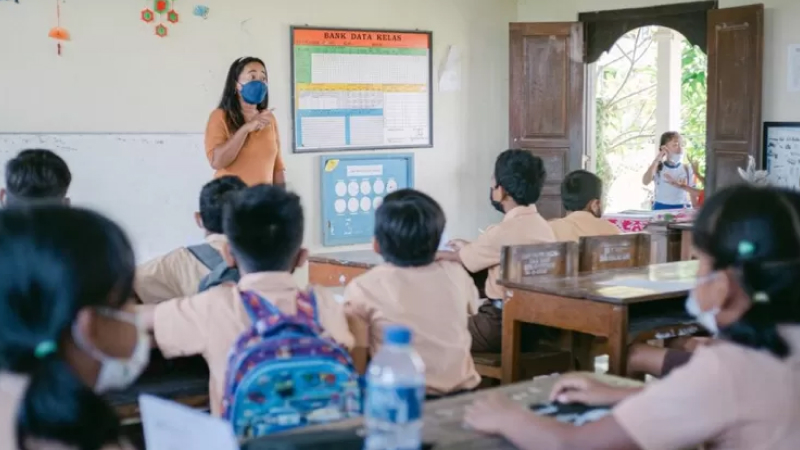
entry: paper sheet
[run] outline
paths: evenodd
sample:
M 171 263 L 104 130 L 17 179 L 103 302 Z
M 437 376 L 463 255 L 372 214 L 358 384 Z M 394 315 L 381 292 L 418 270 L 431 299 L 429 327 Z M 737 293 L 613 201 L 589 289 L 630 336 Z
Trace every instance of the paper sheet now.
M 696 280 L 652 280 L 636 278 L 624 278 L 607 281 L 597 283 L 604 286 L 619 287 L 624 287 L 637 288 L 658 291 L 676 291 L 691 290 L 696 284 Z
M 222 420 L 194 410 L 180 404 L 148 395 L 139 395 L 139 401 L 146 448 L 160 450 L 237 450 L 239 446 L 230 424 Z
M 787 76 L 788 86 L 788 92 L 800 92 L 800 44 L 797 44 L 788 46 Z
M 439 78 L 439 88 L 440 92 L 456 92 L 461 90 L 461 74 L 462 70 L 461 65 L 461 50 L 458 46 L 451 45 L 448 49 L 447 53 L 440 67 Z

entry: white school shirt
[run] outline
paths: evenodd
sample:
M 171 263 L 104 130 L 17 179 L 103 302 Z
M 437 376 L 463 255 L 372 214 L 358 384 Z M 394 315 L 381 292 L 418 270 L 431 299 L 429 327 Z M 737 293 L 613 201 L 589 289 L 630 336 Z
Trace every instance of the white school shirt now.
M 674 167 L 669 167 L 663 163 L 660 171 L 657 171 L 654 177 L 654 202 L 670 205 L 691 205 L 691 201 L 687 192 L 677 187 L 673 186 L 667 182 L 665 175 L 669 175 L 674 181 L 686 181 L 689 187 L 695 187 L 693 170 L 689 164 L 680 163 Z

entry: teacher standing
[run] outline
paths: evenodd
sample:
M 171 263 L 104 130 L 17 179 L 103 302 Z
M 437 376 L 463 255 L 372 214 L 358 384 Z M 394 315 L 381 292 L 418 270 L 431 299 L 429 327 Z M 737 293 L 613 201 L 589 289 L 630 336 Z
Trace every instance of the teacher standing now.
M 252 57 L 245 57 L 235 60 L 229 70 L 221 100 L 217 109 L 212 112 L 208 122 L 205 137 L 205 144 L 207 156 L 212 168 L 216 170 L 215 178 L 227 175 L 236 175 L 248 185 L 265 184 L 285 185 L 284 166 L 281 155 L 279 131 L 275 117 L 269 107 L 268 76 L 266 68 L 262 60 Z

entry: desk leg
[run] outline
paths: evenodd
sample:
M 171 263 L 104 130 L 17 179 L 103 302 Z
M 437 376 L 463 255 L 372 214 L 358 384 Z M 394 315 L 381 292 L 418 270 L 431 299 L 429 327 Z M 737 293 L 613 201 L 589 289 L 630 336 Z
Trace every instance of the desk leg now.
M 503 312 L 503 320 L 502 355 L 501 359 L 502 367 L 502 384 L 509 384 L 519 381 L 521 377 L 521 351 L 521 330 L 522 322 L 516 321 L 513 306 L 509 308 L 504 307 Z M 505 306 L 509 306 L 511 302 L 507 302 Z
M 681 238 L 681 255 L 680 257 L 681 261 L 690 261 L 692 258 L 692 230 L 683 230 Z
M 627 306 L 614 306 L 612 309 L 611 332 L 608 338 L 609 362 L 609 374 L 613 375 L 622 376 L 626 376 L 627 358 L 627 342 L 628 320 L 628 310 Z

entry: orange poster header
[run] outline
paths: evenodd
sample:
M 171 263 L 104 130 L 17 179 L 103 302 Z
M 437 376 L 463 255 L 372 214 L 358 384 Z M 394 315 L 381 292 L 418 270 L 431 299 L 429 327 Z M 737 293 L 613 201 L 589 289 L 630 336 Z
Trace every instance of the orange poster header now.
M 430 49 L 430 36 L 425 33 L 413 33 L 358 30 L 334 29 L 294 29 L 294 45 L 321 46 L 377 47 L 382 48 L 407 48 Z

